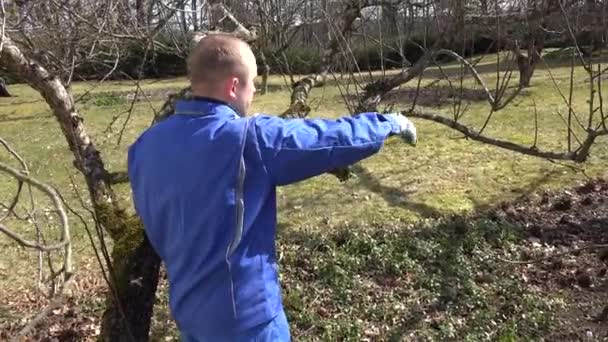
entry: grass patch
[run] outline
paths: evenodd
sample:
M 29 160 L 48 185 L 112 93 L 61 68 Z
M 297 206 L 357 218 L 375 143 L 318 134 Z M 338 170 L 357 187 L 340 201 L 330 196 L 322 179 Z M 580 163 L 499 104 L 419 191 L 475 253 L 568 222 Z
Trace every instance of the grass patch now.
M 540 340 L 552 323 L 551 313 L 559 299 L 548 300 L 526 288 L 511 267 L 496 258 L 515 250 L 519 231 L 514 227 L 485 220 L 469 222 L 461 218 L 428 221 L 409 230 L 399 226 L 363 227 L 353 225 L 302 231 L 283 231 L 280 238 L 280 251 L 285 303 L 294 334 L 299 340 L 357 340 L 363 336 L 394 341 L 403 340 L 456 340 L 461 341 Z

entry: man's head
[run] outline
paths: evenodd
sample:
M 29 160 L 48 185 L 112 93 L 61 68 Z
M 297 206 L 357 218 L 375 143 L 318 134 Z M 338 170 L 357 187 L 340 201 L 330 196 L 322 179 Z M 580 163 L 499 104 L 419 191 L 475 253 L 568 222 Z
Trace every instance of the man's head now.
M 213 34 L 202 38 L 193 50 L 189 59 L 189 64 L 191 84 L 194 95 L 214 98 L 227 102 L 237 109 L 241 115 L 246 115 L 253 98 L 255 91 L 254 79 L 257 75 L 257 68 L 255 56 L 247 43 L 235 37 L 224 34 Z

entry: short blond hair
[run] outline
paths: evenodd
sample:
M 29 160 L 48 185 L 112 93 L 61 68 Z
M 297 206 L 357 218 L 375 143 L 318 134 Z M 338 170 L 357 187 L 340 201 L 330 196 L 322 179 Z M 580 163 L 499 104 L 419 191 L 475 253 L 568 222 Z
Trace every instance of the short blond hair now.
M 231 76 L 235 76 L 243 80 L 248 77 L 249 70 L 243 54 L 244 49 L 250 49 L 249 45 L 244 41 L 232 35 L 219 33 L 208 35 L 203 38 L 197 43 L 189 57 L 188 61 L 191 83 L 201 83 L 210 84 L 219 82 Z

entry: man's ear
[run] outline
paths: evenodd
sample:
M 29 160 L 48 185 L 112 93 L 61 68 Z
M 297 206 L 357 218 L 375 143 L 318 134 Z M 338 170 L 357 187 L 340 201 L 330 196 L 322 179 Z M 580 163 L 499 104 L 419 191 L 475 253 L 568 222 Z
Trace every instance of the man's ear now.
M 227 83 L 228 88 L 228 93 L 231 98 L 236 99 L 237 97 L 237 91 L 239 83 L 239 81 L 238 77 L 231 77 Z

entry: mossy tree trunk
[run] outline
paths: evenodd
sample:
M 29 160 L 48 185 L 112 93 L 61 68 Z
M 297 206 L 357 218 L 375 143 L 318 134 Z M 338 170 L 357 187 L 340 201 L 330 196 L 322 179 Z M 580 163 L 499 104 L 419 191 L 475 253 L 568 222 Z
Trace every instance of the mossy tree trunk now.
M 158 279 L 160 260 L 145 238 L 141 223 L 138 218 L 128 216 L 117 201 L 110 183 L 110 178 L 99 152 L 84 125 L 83 119 L 75 108 L 72 95 L 57 76 L 49 73 L 45 67 L 22 51 L 9 37 L 5 35 L 3 51 L 0 57 L 0 64 L 39 92 L 48 104 L 60 127 L 74 158 L 74 165 L 82 174 L 86 182 L 98 222 L 114 241 L 112 256 L 112 268 L 113 290 L 109 291 L 100 340 L 108 341 L 147 341 Z
M 107 296 L 106 307 L 102 322 L 102 331 L 100 341 L 147 341 L 149 334 L 159 275 L 160 259 L 151 246 L 145 234 L 140 220 L 110 206 L 97 208 L 97 212 L 108 216 L 100 217 L 100 221 L 105 221 L 112 225 L 116 231 L 113 237 L 114 243 L 112 258 L 114 294 Z

